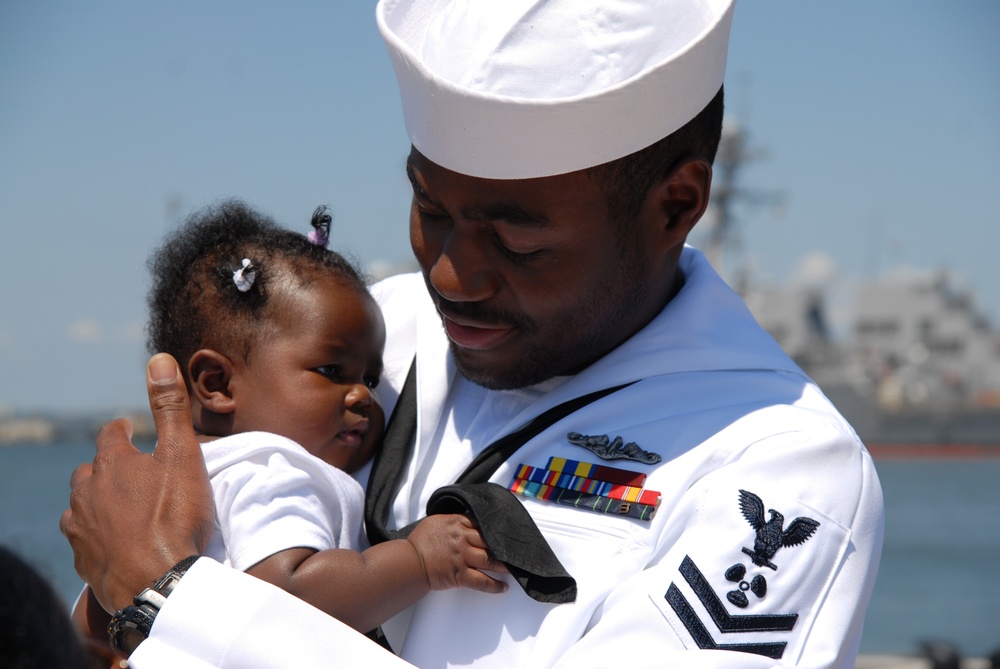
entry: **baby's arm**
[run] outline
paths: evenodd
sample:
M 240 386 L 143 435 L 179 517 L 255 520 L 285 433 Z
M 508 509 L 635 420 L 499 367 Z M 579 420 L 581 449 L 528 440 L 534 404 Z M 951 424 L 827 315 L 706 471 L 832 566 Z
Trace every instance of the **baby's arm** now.
M 505 567 L 489 556 L 483 539 L 471 520 L 463 515 L 433 515 L 423 520 L 405 540 L 387 541 L 360 552 L 343 549 L 316 550 L 305 548 L 293 548 L 275 554 L 247 569 L 247 573 L 278 586 L 362 632 L 374 629 L 433 590 L 465 587 L 491 593 L 505 592 L 507 584 L 484 574 L 481 569 L 504 573 Z
M 71 618 L 85 644 L 94 643 L 110 649 L 107 627 L 111 620 L 111 616 L 101 607 L 89 586 L 85 586 L 84 590 L 77 600 L 71 612 Z

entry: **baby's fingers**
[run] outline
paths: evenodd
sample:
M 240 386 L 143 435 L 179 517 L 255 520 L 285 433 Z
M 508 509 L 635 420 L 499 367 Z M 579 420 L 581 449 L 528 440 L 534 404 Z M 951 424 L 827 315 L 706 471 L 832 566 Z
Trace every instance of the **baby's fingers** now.
M 466 562 L 468 566 L 473 569 L 506 574 L 509 573 L 505 565 L 501 562 L 493 557 L 484 547 L 480 548 L 473 548 L 466 551 Z
M 476 569 L 464 569 L 458 575 L 458 582 L 459 586 L 476 590 L 486 593 L 497 594 L 505 592 L 508 588 L 507 583 L 502 580 L 494 578 Z

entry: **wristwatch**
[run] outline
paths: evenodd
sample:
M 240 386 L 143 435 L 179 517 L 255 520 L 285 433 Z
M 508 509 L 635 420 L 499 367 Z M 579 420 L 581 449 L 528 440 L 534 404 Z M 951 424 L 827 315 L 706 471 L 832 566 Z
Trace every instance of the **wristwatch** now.
M 176 564 L 149 588 L 145 589 L 133 599 L 133 604 L 125 607 L 115 613 L 108 626 L 111 646 L 118 652 L 128 657 L 142 641 L 148 638 L 152 626 L 159 611 L 174 588 L 181 578 L 200 556 L 195 555 L 184 559 Z

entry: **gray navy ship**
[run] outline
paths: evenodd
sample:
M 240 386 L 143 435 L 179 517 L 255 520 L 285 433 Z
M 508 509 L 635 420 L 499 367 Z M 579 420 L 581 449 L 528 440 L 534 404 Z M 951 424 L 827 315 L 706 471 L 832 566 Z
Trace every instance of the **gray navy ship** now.
M 848 330 L 842 338 L 832 338 L 827 322 L 824 296 L 818 289 L 799 286 L 775 286 L 755 289 L 744 296 L 757 319 L 789 354 L 814 379 L 855 428 L 865 443 L 888 454 L 890 445 L 960 448 L 980 446 L 994 447 L 1000 457 L 1000 334 L 977 312 L 970 295 L 955 288 L 945 272 L 920 274 L 897 274 L 864 281 L 857 288 Z
M 851 298 L 848 318 L 839 318 L 836 337 L 829 326 L 827 302 L 829 285 L 821 276 L 815 281 L 762 286 L 745 275 L 733 279 L 723 263 L 726 248 L 737 247 L 733 213 L 736 202 L 780 204 L 782 194 L 743 189 L 738 182 L 746 165 L 762 153 L 749 146 L 746 132 L 739 123 L 728 118 L 716 162 L 705 252 L 713 264 L 744 298 L 756 318 L 787 352 L 821 387 L 876 455 L 908 457 L 942 454 L 1000 457 L 1000 333 L 977 311 L 971 291 L 959 289 L 947 272 L 895 272 L 862 281 Z

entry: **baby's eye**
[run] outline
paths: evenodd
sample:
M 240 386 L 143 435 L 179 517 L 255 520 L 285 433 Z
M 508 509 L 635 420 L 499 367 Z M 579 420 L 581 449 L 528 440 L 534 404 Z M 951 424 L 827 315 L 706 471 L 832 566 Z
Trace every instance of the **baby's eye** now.
M 315 368 L 315 371 L 329 378 L 334 379 L 338 378 L 341 374 L 341 367 L 338 365 L 323 365 Z
M 373 389 L 377 388 L 380 382 L 380 377 L 376 376 L 366 376 L 364 381 L 366 385 L 369 389 Z

